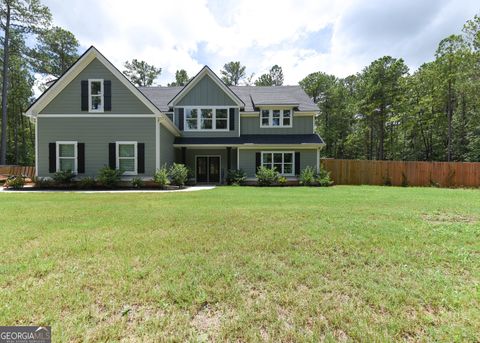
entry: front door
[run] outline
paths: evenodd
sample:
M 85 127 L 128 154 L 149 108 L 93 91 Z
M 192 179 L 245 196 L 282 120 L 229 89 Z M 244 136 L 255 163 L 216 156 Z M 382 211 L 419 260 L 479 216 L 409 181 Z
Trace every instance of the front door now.
M 220 183 L 220 156 L 196 156 L 196 178 L 197 182 L 214 183 Z

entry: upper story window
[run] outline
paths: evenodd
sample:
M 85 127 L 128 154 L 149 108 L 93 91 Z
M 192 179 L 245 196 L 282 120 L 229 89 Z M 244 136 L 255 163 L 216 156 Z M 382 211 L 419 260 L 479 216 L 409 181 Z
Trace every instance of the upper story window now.
M 104 79 L 89 79 L 89 112 L 104 112 Z
M 207 131 L 211 130 L 222 131 L 229 131 L 229 108 L 194 107 L 190 107 L 185 109 L 184 121 L 185 120 L 184 126 L 186 131 Z
M 260 113 L 260 127 L 292 127 L 292 109 L 262 109 Z

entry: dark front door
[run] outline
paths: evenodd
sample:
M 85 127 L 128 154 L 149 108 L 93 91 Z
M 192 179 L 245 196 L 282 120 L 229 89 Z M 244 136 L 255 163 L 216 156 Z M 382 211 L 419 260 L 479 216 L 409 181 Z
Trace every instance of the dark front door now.
M 196 156 L 196 178 L 197 182 L 216 183 L 220 183 L 220 157 L 216 156 Z

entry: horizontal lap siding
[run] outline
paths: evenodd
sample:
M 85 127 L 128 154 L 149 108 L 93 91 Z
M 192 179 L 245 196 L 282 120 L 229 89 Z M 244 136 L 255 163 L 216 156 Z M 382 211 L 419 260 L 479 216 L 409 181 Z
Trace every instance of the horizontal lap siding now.
M 313 120 L 311 116 L 303 116 L 299 117 L 293 116 L 292 128 L 261 128 L 259 116 L 254 117 L 241 117 L 241 134 L 306 134 L 310 134 L 314 133 Z
M 296 149 L 263 149 L 253 150 L 248 150 L 240 150 L 239 162 L 240 168 L 244 170 L 249 178 L 254 178 L 256 173 L 256 161 L 255 156 L 256 152 L 265 151 L 296 151 L 300 152 L 300 168 L 303 169 L 308 166 L 316 168 L 317 164 L 317 149 L 294 150 Z
M 81 80 L 98 79 L 111 80 L 112 102 L 112 110 L 101 113 L 106 115 L 111 114 L 152 114 L 152 111 L 148 109 L 142 101 L 135 95 L 119 80 L 100 62 L 96 58 L 81 71 L 79 75 L 62 90 L 60 94 L 53 99 L 40 113 L 43 114 L 88 114 L 88 111 L 81 111 Z
M 175 162 L 175 150 L 173 144 L 175 137 L 171 132 L 162 125 L 160 125 L 160 166 L 167 164 L 168 166 Z
M 108 144 L 118 141 L 136 141 L 140 143 L 145 143 L 145 173 L 138 176 L 153 176 L 155 169 L 155 118 L 38 118 L 38 176 L 53 176 L 48 171 L 48 164 L 49 160 L 48 149 L 48 144 L 58 141 L 77 141 L 80 143 L 85 143 L 85 172 L 84 176 L 94 176 L 98 174 L 98 170 L 109 163 Z

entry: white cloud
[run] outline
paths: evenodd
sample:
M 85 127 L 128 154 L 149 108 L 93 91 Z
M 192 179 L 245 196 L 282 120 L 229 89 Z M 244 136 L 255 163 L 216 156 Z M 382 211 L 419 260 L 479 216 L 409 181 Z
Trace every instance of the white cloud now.
M 163 68 L 160 84 L 165 84 L 173 79 L 175 70 L 185 68 L 191 76 L 196 74 L 203 64 L 209 64 L 217 73 L 225 62 L 237 59 L 247 66 L 247 73 L 254 72 L 258 75 L 266 71 L 275 63 L 283 67 L 286 83 L 295 84 L 309 73 L 320 70 L 342 76 L 357 72 L 374 59 L 386 54 L 404 58 L 413 68 L 432 57 L 436 46 L 440 39 L 452 33 L 458 33 L 464 21 L 475 15 L 476 2 L 472 0 L 456 1 L 452 0 L 428 1 L 343 0 L 339 1 L 313 0 L 296 1 L 292 0 L 263 1 L 259 0 L 177 0 L 173 1 L 139 0 L 133 2 L 125 0 L 44 0 L 52 11 L 55 23 L 73 32 L 79 39 L 83 49 L 93 44 L 121 70 L 124 61 L 134 58 L 142 59 Z

